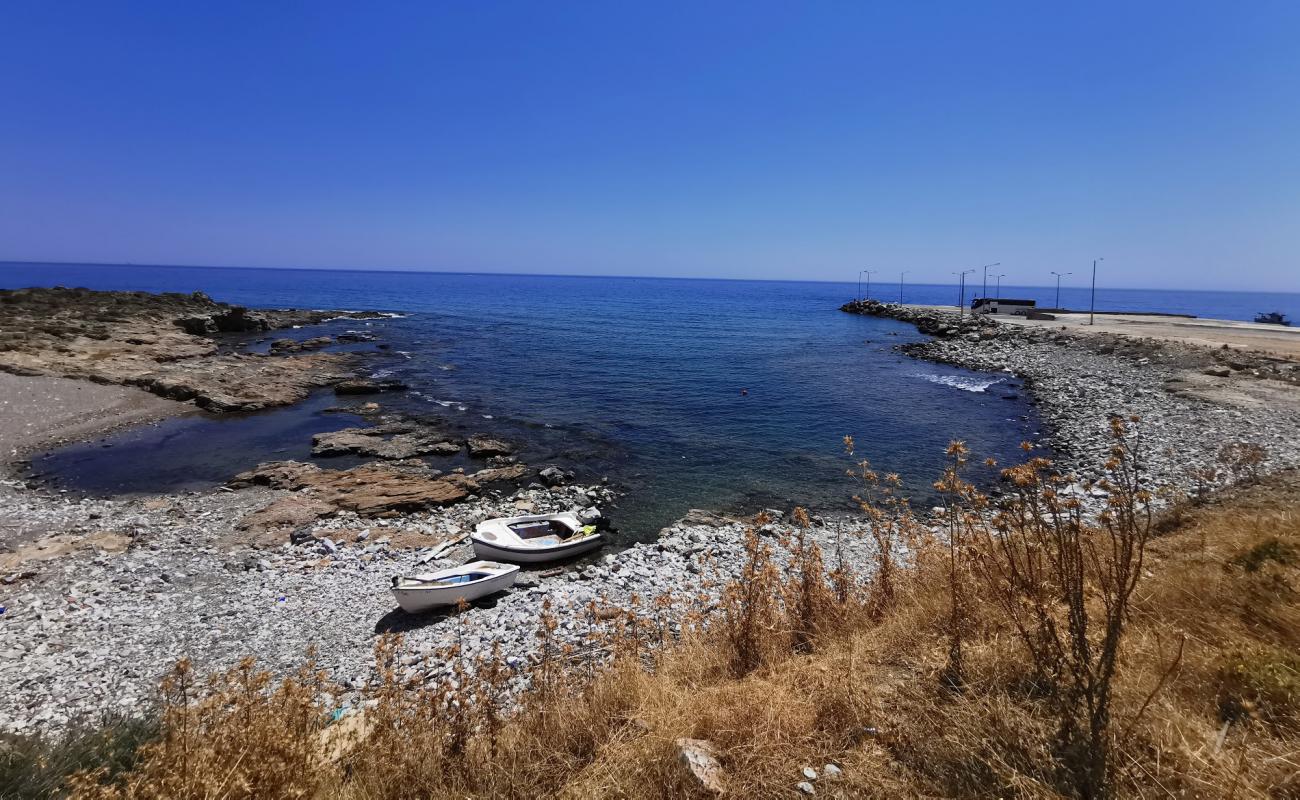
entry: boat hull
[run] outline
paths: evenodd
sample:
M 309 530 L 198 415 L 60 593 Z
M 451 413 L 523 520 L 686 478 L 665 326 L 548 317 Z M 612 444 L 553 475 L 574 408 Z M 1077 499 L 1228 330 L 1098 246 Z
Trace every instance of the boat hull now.
M 393 587 L 391 590 L 400 607 L 408 613 L 420 613 L 431 609 L 458 605 L 461 601 L 468 602 L 508 589 L 514 584 L 518 576 L 518 568 L 514 567 L 497 575 L 469 583 L 447 586 L 425 586 Z
M 524 564 L 543 563 L 572 558 L 599 548 L 603 545 L 603 538 L 599 533 L 585 538 L 578 541 L 543 547 L 519 547 L 497 542 L 487 542 L 475 535 L 470 536 L 475 554 L 478 558 Z

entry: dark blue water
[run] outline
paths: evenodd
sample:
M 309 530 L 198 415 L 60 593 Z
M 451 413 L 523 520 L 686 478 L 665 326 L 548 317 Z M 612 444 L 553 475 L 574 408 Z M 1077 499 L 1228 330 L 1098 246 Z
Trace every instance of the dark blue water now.
M 964 438 L 979 455 L 1014 460 L 1019 442 L 1037 435 L 1037 422 L 1012 379 L 916 362 L 893 351 L 896 345 L 921 338 L 909 325 L 840 313 L 836 308 L 858 291 L 855 284 L 408 273 L 0 264 L 0 286 L 61 285 L 153 291 L 205 291 L 217 299 L 248 305 L 393 310 L 409 316 L 368 325 L 392 350 L 372 353 L 372 370 L 406 379 L 413 389 L 406 397 L 384 396 L 384 404 L 443 417 L 458 432 L 490 431 L 521 442 L 528 464 L 561 463 L 591 480 L 605 475 L 628 492 L 618 512 L 625 529 L 644 537 L 692 506 L 741 510 L 802 503 L 829 510 L 845 508 L 856 486 L 845 477 L 841 438 L 849 434 L 877 467 L 902 474 L 910 494 L 925 502 L 949 440 Z M 356 423 L 327 409 L 336 402 L 325 394 L 295 409 L 232 418 L 190 417 L 122 434 L 106 442 L 65 449 L 34 464 L 69 488 L 105 493 L 209 486 L 265 459 L 306 456 L 310 433 Z M 1231 302 L 1197 293 L 1098 293 L 1130 308 L 1247 317 L 1261 309 L 1295 309 L 1294 298 L 1239 298 Z M 948 287 L 908 286 L 908 302 L 955 302 Z M 359 325 L 340 321 L 328 333 Z

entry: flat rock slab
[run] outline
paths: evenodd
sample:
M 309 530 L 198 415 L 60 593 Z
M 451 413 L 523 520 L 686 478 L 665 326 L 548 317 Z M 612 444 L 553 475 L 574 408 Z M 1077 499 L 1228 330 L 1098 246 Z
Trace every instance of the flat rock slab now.
M 483 435 L 476 435 L 469 438 L 467 444 L 469 455 L 475 458 L 486 458 L 491 456 L 508 455 L 516 451 L 514 446 L 502 440 Z
M 337 511 L 336 507 L 325 501 L 310 497 L 293 495 L 278 499 L 267 506 L 242 518 L 238 525 L 241 530 L 260 531 L 278 528 L 297 527 L 309 524 L 319 518 Z
M 299 341 L 289 338 L 277 339 L 270 344 L 270 352 L 276 354 L 307 351 L 319 349 L 331 345 L 334 340 L 329 336 L 320 336 Z
M 397 470 L 385 465 L 368 464 L 345 470 L 322 469 L 311 464 L 288 461 L 268 463 L 236 477 L 234 483 L 265 485 L 275 488 L 308 492 L 311 497 L 337 510 L 348 510 L 363 516 L 379 516 L 402 512 L 416 511 L 458 503 L 479 490 L 478 483 L 462 475 L 455 474 L 432 478 Z
M 353 454 L 386 459 L 406 459 L 426 455 L 452 456 L 460 452 L 462 445 L 438 433 L 403 430 L 387 437 L 388 428 L 351 428 L 313 435 L 312 456 L 327 457 Z
M 492 482 L 513 481 L 523 478 L 528 472 L 528 468 L 520 463 L 506 466 L 484 469 L 472 474 L 471 479 L 480 484 Z
M 275 357 L 239 354 L 230 354 L 163 365 L 138 375 L 122 375 L 122 382 L 140 386 L 155 394 L 173 399 L 192 402 L 201 408 L 215 412 L 251 411 L 292 404 L 303 400 L 315 389 L 325 387 L 345 376 L 352 362 L 351 357 L 334 354 L 312 353 L 293 357 Z

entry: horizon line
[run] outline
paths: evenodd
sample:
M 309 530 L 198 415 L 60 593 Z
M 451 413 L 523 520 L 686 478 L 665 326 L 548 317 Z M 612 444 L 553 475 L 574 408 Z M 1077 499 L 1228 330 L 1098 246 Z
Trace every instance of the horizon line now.
M 19 265 L 50 266 L 80 266 L 122 268 L 205 269 L 218 270 L 320 272 L 374 274 L 410 274 L 513 277 L 616 279 L 627 280 L 686 280 L 755 283 L 805 283 L 854 285 L 854 279 L 844 280 L 772 278 L 729 278 L 694 276 L 615 275 L 599 274 L 549 273 L 528 273 L 501 271 L 460 271 L 412 268 L 310 267 L 257 266 L 80 261 L 36 261 L 0 260 L 0 267 Z M 1114 291 L 1159 291 L 1250 294 L 1300 294 L 1300 290 L 1222 289 L 1182 289 L 1151 287 L 1118 287 L 1100 285 L 1096 288 Z M 1009 283 L 1009 287 L 1056 290 L 1055 285 L 1021 284 Z M 903 285 L 922 286 L 958 286 L 956 282 L 951 284 L 914 281 Z M 1088 286 L 1067 286 L 1061 288 L 1088 289 Z

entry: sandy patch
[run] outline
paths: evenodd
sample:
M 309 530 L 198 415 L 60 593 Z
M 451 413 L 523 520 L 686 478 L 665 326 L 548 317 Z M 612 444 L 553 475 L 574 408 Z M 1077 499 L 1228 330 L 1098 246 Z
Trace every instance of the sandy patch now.
M 47 561 L 85 550 L 93 550 L 99 553 L 119 553 L 125 551 L 132 541 L 128 535 L 110 531 L 99 531 L 88 535 L 68 534 L 55 534 L 18 547 L 13 552 L 0 552 L 0 574 L 18 572 L 23 567 L 34 562 Z
M 10 464 L 38 449 L 87 439 L 122 426 L 155 420 L 191 411 L 192 407 L 156 396 L 135 387 L 105 385 L 58 377 L 16 375 L 0 372 L 0 449 L 0 464 Z

